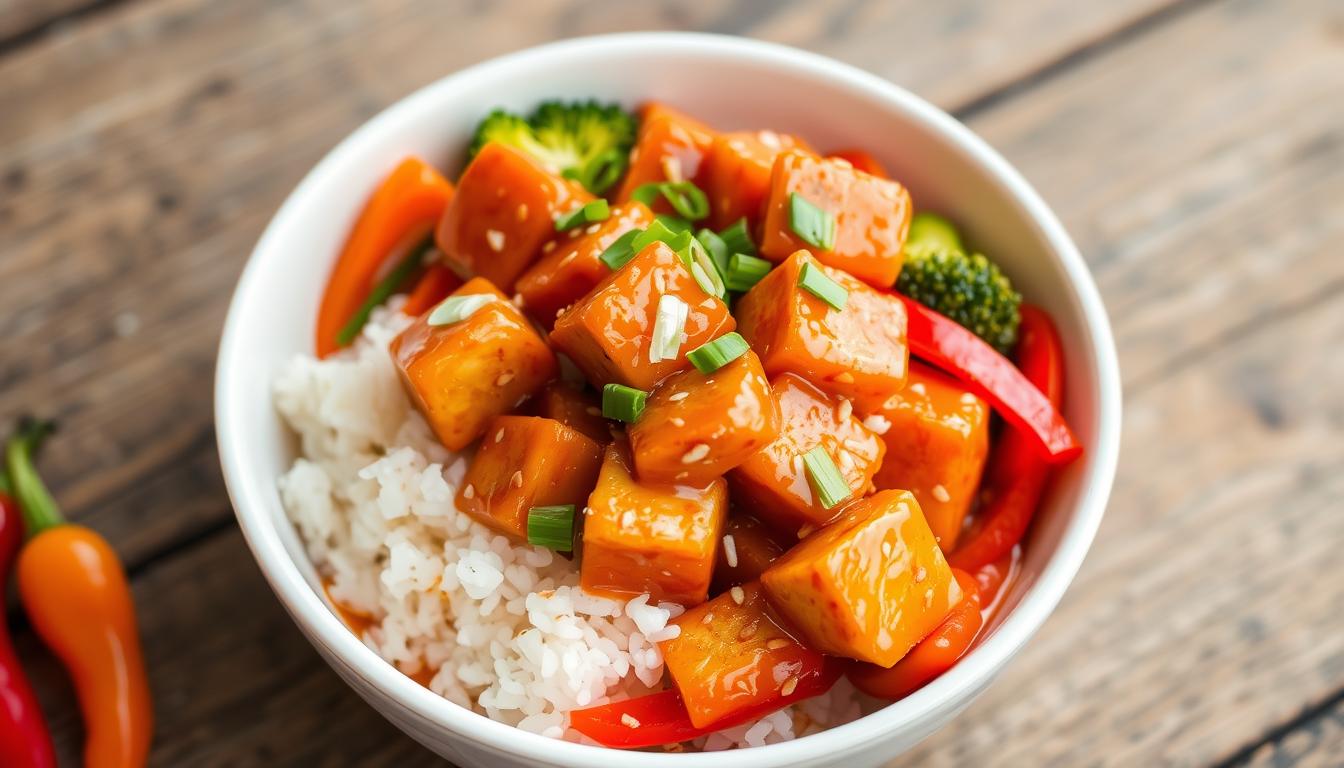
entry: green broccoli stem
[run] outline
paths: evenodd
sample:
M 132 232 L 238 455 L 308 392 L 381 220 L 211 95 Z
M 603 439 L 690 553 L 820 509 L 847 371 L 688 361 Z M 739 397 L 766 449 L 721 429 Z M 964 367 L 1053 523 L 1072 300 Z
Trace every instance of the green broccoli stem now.
M 5 466 L 14 497 L 19 505 L 27 535 L 31 538 L 47 530 L 64 524 L 65 520 L 57 504 L 39 476 L 33 463 L 33 456 L 47 435 L 54 430 L 54 422 L 25 419 L 5 446 Z

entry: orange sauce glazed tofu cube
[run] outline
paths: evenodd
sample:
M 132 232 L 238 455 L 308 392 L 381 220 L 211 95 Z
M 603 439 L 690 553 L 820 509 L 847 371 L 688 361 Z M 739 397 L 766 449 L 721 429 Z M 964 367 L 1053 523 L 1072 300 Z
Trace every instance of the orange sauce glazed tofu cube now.
M 527 312 L 549 330 L 561 311 L 581 298 L 611 274 L 610 268 L 600 260 L 601 254 L 622 235 L 631 230 L 646 228 L 654 216 L 645 205 L 636 201 L 612 209 L 609 218 L 604 221 L 560 235 L 553 246 L 543 246 L 544 256 L 518 278 L 516 289 Z
M 703 727 L 757 710 L 769 708 L 794 692 L 808 678 L 825 675 L 826 656 L 803 645 L 781 626 L 768 604 L 759 583 L 747 583 L 686 612 L 672 622 L 682 628 L 678 637 L 660 643 L 665 663 L 695 726 Z
M 602 416 L 600 400 L 597 394 L 568 381 L 556 380 L 550 383 L 531 401 L 529 411 L 534 415 L 555 420 L 603 445 L 611 441 L 612 437 L 610 423 Z
M 596 593 L 635 595 L 649 593 L 653 602 L 666 601 L 688 606 L 699 604 L 707 598 L 716 550 L 719 545 L 727 509 L 727 484 L 720 478 L 701 488 L 684 485 L 649 484 L 635 479 L 628 446 L 618 440 L 607 447 L 596 487 L 588 501 L 584 519 L 581 582 L 584 589 Z
M 552 173 L 528 155 L 504 145 L 489 143 L 483 147 L 467 167 L 459 181 L 457 191 L 439 223 L 435 235 L 436 242 L 450 266 L 463 275 L 485 277 L 505 292 L 511 294 L 517 277 L 537 259 L 545 243 L 555 236 L 555 220 L 594 198 L 580 185 Z
M 856 498 L 865 495 L 870 489 L 873 476 L 883 461 L 885 447 L 880 438 L 863 424 L 846 401 L 826 394 L 798 375 L 785 374 L 772 380 L 772 393 L 780 409 L 780 432 L 776 440 L 733 470 L 730 479 L 735 501 L 780 531 L 790 533 L 827 524 L 840 513 L 841 506 L 825 509 L 816 497 L 805 470 L 802 455 L 818 446 L 823 446 Z
M 558 318 L 550 337 L 555 346 L 570 357 L 596 388 L 614 382 L 647 391 L 667 376 L 689 366 L 685 353 L 734 329 L 735 322 L 724 302 L 702 290 L 675 252 L 659 241 L 651 244 Z M 684 328 L 685 338 L 675 359 L 649 361 L 658 306 L 663 295 L 675 296 L 689 306 Z
M 988 452 L 990 413 L 987 403 L 949 378 L 925 366 L 913 364 L 906 387 L 888 399 L 878 412 L 891 423 L 883 438 L 887 448 L 885 461 L 873 480 L 878 489 L 909 489 L 919 502 L 931 529 L 945 552 L 950 552 L 955 545 L 965 517 L 974 499 Z
M 747 459 L 774 440 L 778 433 L 780 416 L 767 379 L 755 354 L 748 352 L 708 375 L 692 367 L 670 376 L 652 392 L 640 417 L 628 430 L 636 471 L 640 478 L 655 482 L 680 482 L 701 487 Z
M 897 182 L 863 173 L 844 160 L 824 159 L 805 151 L 791 150 L 780 153 L 775 160 L 760 235 L 759 249 L 762 256 L 773 261 L 781 261 L 798 249 L 806 249 L 827 265 L 841 269 L 872 285 L 887 288 L 895 282 L 903 262 L 902 252 L 913 211 L 909 192 Z M 835 221 L 835 239 L 833 248 L 824 249 L 808 244 L 796 235 L 791 226 L 791 196 L 795 192 L 813 205 L 831 214 Z
M 445 448 L 457 452 L 481 436 L 491 419 L 512 409 L 556 376 L 558 363 L 545 341 L 509 300 L 485 279 L 474 277 L 450 296 L 489 295 L 497 298 L 458 322 L 442 325 L 429 325 L 434 311 L 424 313 L 390 343 L 390 352 L 410 398 Z
M 857 400 L 862 412 L 864 403 L 880 403 L 904 385 L 908 370 L 907 319 L 905 307 L 897 298 L 875 290 L 836 269 L 823 268 L 824 273 L 849 292 L 843 309 L 837 310 L 799 285 L 804 265 L 820 266 L 807 251 L 797 251 L 751 288 L 736 304 L 735 313 L 739 332 L 758 354 L 769 377 L 787 372 L 801 375 L 828 391 Z
M 775 532 L 756 518 L 740 511 L 732 511 L 727 522 L 714 571 L 713 586 L 716 591 L 725 591 L 731 587 L 758 580 L 771 563 L 782 555 L 787 548 L 780 541 Z
M 703 186 L 710 203 L 709 225 L 715 229 L 723 229 L 745 216 L 753 232 L 760 223 L 763 204 L 769 192 L 771 175 L 775 159 L 782 150 L 807 147 L 799 138 L 763 129 L 756 131 L 726 133 L 715 138 L 704 161 Z
M 665 105 L 656 102 L 647 104 L 640 111 L 641 122 L 635 146 L 631 152 L 629 168 L 615 199 L 619 203 L 629 203 L 635 190 L 644 183 L 695 181 L 701 173 L 703 161 L 715 137 L 714 131 L 701 122 Z M 652 206 L 656 212 L 669 213 L 673 209 L 661 198 Z
M 489 527 L 526 541 L 528 513 L 532 507 L 572 504 L 581 510 L 596 482 L 602 458 L 602 448 L 593 440 L 555 420 L 537 417 L 507 415 L 492 420 L 468 469 L 457 497 L 458 507 Z
M 810 646 L 827 653 L 891 667 L 917 643 L 938 626 L 961 597 L 961 591 L 912 494 L 889 489 L 849 505 L 842 519 L 806 538 L 766 570 L 761 582 L 771 603 Z

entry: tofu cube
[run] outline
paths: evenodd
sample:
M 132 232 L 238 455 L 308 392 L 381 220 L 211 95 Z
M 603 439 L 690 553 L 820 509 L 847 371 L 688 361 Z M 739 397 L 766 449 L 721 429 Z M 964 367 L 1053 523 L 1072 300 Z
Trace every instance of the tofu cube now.
M 635 146 L 631 152 L 630 165 L 614 201 L 622 204 L 631 202 L 634 191 L 646 183 L 669 181 L 696 181 L 701 173 L 703 162 L 716 133 L 705 124 L 665 105 L 656 102 L 645 105 L 640 111 L 640 126 Z M 670 213 L 674 211 L 666 201 L 660 198 L 652 206 L 656 213 Z
M 764 203 L 769 192 L 772 169 L 776 158 L 781 151 L 795 148 L 808 149 L 800 138 L 764 130 L 721 134 L 714 139 L 704 163 L 704 189 L 709 199 L 711 211 L 709 225 L 715 229 L 722 229 L 745 217 L 752 231 L 756 231 L 761 220 Z

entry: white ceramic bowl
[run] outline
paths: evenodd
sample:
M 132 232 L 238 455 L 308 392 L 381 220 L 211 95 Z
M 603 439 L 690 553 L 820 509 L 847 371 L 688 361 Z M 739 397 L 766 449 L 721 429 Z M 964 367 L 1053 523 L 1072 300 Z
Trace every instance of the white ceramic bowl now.
M 876 765 L 911 747 L 963 710 L 1044 622 L 1075 575 L 1099 525 L 1112 483 L 1118 450 L 1121 398 L 1114 344 L 1097 290 L 1072 241 L 1035 191 L 990 147 L 945 113 L 885 80 L 826 58 L 777 45 L 706 35 L 643 33 L 570 40 L 509 55 L 443 78 L 380 113 L 330 152 L 287 199 L 254 249 L 232 301 L 217 363 L 216 429 L 224 473 L 242 530 L 267 580 L 300 628 L 338 673 L 381 713 L 425 746 L 463 766 L 728 767 Z M 546 739 L 487 719 L 443 700 L 401 674 L 358 641 L 329 609 L 303 548 L 282 509 L 275 483 L 293 459 L 293 446 L 271 404 L 270 383 L 287 359 L 310 350 L 316 309 L 327 272 L 359 208 L 377 181 L 403 156 L 415 152 L 455 174 L 474 123 L 492 107 L 527 108 L 545 97 L 591 97 L 633 104 L 653 98 L 670 102 L 720 129 L 769 128 L 800 134 L 818 148 L 861 147 L 873 152 L 912 193 L 917 206 L 946 212 L 999 261 L 1028 299 L 1049 309 L 1061 328 L 1067 355 L 1068 417 L 1087 453 L 1060 475 L 1035 524 L 1022 572 L 999 618 L 979 645 L 949 672 L 911 696 L 848 725 L 791 742 L 730 753 L 681 754 L 625 753 Z

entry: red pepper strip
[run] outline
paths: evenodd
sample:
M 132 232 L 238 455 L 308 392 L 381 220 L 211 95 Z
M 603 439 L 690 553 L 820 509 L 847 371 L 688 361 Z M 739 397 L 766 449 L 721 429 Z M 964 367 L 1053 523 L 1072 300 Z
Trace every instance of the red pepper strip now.
M 386 272 L 389 261 L 395 260 L 405 247 L 414 247 L 437 223 L 452 197 L 453 187 L 433 168 L 417 158 L 409 157 L 402 161 L 378 187 L 362 211 L 328 280 L 317 319 L 316 352 L 319 357 L 325 357 L 341 347 L 338 336 Z
M 981 523 L 972 529 L 948 559 L 954 567 L 975 571 L 1008 555 L 1024 535 L 1036 511 L 1050 471 L 1050 466 L 1031 449 L 1036 440 L 1021 430 L 1011 428 L 1004 431 L 996 442 L 985 476 L 990 498 L 980 514 Z M 1023 306 L 1017 353 L 1024 374 L 1045 396 L 1054 407 L 1061 403 L 1063 391 L 1062 344 L 1047 314 L 1035 307 Z
M 417 317 L 438 304 L 464 282 L 445 265 L 438 263 L 430 266 L 414 287 L 403 307 L 403 313 L 409 316 Z
M 885 168 L 866 151 L 858 149 L 845 149 L 835 151 L 829 154 L 830 158 L 845 160 L 859 170 L 874 176 L 882 178 L 890 178 Z
M 914 692 L 952 667 L 970 647 L 982 626 L 981 602 L 976 577 L 964 571 L 954 569 L 954 574 L 963 591 L 963 597 L 938 627 L 922 640 L 891 668 L 883 668 L 874 664 L 855 662 L 847 672 L 851 682 L 861 691 L 877 698 L 895 700 Z
M 0 621 L 0 765 L 15 768 L 57 768 L 51 738 L 37 700 L 21 666 L 4 623 Z M 0 594 L 4 593 L 4 587 L 22 543 L 24 530 L 20 508 L 10 495 L 7 475 L 0 468 Z
M 1017 367 L 970 331 L 948 318 L 903 295 L 895 294 L 903 301 L 908 311 L 908 341 L 911 354 L 937 366 L 969 385 L 989 401 L 1011 426 L 1028 433 L 1032 438 L 1029 450 L 1050 464 L 1065 464 L 1081 454 L 1082 447 L 1055 406 Z M 1023 307 L 1023 326 L 1027 324 L 1026 316 L 1032 308 Z M 1041 310 L 1033 310 L 1048 323 L 1048 319 Z
M 682 742 L 761 718 L 794 702 L 820 695 L 828 690 L 840 676 L 841 668 L 835 660 L 829 659 L 821 674 L 802 678 L 792 692 L 704 727 L 693 726 L 679 692 L 674 688 L 624 701 L 596 706 L 570 713 L 570 726 L 606 747 L 632 749 Z

